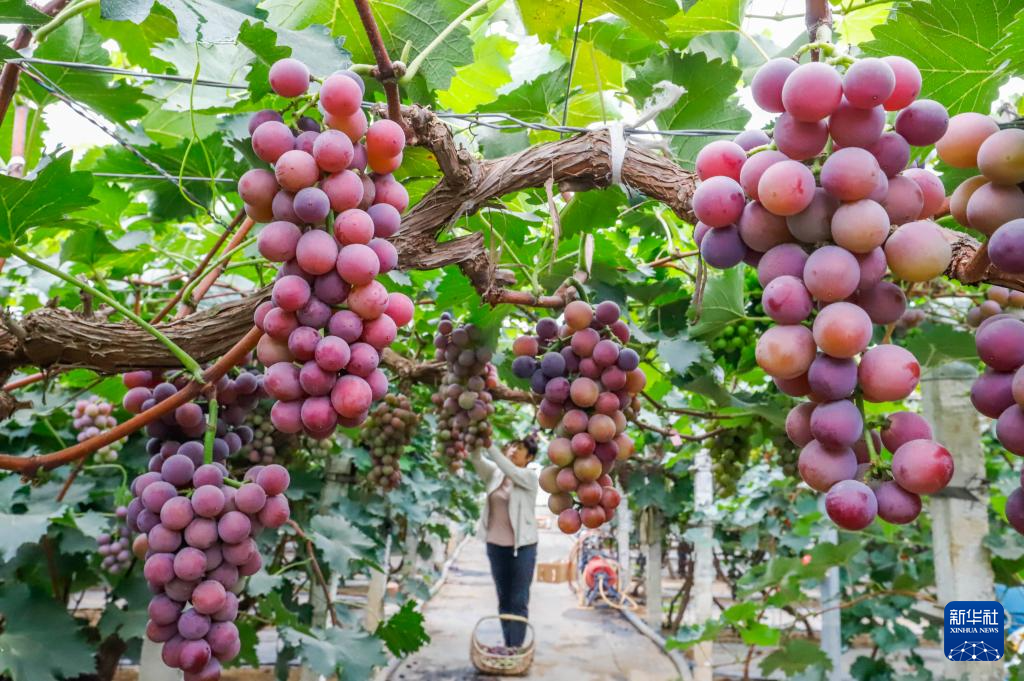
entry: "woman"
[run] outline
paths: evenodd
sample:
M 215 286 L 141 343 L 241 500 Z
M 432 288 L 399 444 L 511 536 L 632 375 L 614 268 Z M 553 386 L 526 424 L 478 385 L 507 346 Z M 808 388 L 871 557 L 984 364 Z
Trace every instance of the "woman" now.
M 526 466 L 536 457 L 538 447 L 532 436 L 509 443 L 504 453 L 492 446 L 485 452 L 490 461 L 485 460 L 478 450 L 470 459 L 486 486 L 487 502 L 482 508 L 478 535 L 486 541 L 489 561 L 498 596 L 499 613 L 528 617 L 529 591 L 536 563 L 537 531 L 535 507 L 538 488 L 538 476 Z M 526 625 L 522 622 L 501 620 L 505 645 L 512 648 L 522 646 L 526 633 Z

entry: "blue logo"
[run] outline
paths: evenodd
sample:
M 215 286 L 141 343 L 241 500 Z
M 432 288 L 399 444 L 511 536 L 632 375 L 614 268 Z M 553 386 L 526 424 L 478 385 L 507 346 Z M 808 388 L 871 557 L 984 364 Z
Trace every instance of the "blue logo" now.
M 950 661 L 998 661 L 1004 656 L 1004 632 L 1005 620 L 1003 606 L 998 601 L 953 601 L 946 605 L 944 613 L 944 652 Z

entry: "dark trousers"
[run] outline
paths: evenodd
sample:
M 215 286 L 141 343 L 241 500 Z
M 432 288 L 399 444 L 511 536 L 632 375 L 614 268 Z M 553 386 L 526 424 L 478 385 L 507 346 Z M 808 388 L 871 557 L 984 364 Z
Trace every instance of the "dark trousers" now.
M 496 586 L 500 614 L 518 615 L 524 617 L 528 616 L 529 593 L 533 577 L 536 560 L 536 544 L 519 547 L 517 554 L 512 547 L 506 547 L 487 543 L 487 553 L 490 563 L 492 576 Z M 517 647 L 523 644 L 526 634 L 526 623 L 502 620 L 501 623 L 506 646 Z

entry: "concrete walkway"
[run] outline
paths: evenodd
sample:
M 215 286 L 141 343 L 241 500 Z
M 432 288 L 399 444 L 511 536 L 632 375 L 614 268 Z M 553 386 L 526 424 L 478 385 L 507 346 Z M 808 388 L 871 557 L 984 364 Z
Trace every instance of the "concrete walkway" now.
M 575 597 L 566 584 L 551 584 L 534 582 L 531 592 L 530 619 L 538 637 L 534 664 L 526 679 L 589 681 L 665 681 L 678 678 L 674 666 L 656 645 L 638 632 L 619 614 L 607 608 L 589 610 L 579 609 Z M 427 629 L 433 640 L 425 648 L 403 661 L 389 677 L 389 681 L 447 681 L 501 678 L 477 674 L 468 657 L 471 633 L 479 617 L 497 613 L 497 600 L 483 543 L 471 538 L 452 567 L 446 583 L 424 609 Z M 566 558 L 574 540 L 557 531 L 541 529 L 537 561 L 550 562 Z

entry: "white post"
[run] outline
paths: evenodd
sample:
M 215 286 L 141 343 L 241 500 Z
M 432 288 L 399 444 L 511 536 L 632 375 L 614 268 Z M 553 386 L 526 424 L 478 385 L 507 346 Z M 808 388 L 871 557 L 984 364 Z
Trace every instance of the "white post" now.
M 621 486 L 618 487 L 622 498 L 616 514 L 617 523 L 615 532 L 617 548 L 617 557 L 620 567 L 620 588 L 624 590 L 632 583 L 632 572 L 630 542 L 633 520 L 633 515 Z
M 663 615 L 662 610 L 662 544 L 661 540 L 662 526 L 661 510 L 652 506 L 647 512 L 647 557 L 645 590 L 647 607 L 647 624 L 656 632 L 661 632 Z
M 949 450 L 955 460 L 955 473 L 947 491 L 929 499 L 929 511 L 932 523 L 933 550 L 939 610 L 951 600 L 994 600 L 994 580 L 989 554 L 982 543 L 989 530 L 987 510 L 988 504 L 984 455 L 980 440 L 981 421 L 969 399 L 970 389 L 977 372 L 972 366 L 958 362 L 938 367 L 922 377 L 923 413 L 933 427 L 935 439 Z M 953 662 L 943 657 L 942 678 L 968 678 L 981 681 L 998 681 L 1006 677 L 1002 662 Z
M 363 620 L 364 628 L 371 633 L 376 631 L 377 627 L 384 618 L 384 606 L 387 589 L 388 574 L 390 566 L 391 535 L 389 534 L 386 539 L 381 566 L 384 571 L 371 570 L 367 596 L 367 603 Z
M 143 636 L 139 673 L 139 678 L 148 681 L 181 681 L 184 675 L 181 671 L 167 667 L 163 662 L 161 655 L 162 644 L 152 642 L 147 638 Z
M 832 669 L 828 676 L 829 681 L 839 681 L 843 680 L 842 657 L 842 644 L 840 599 L 841 593 L 839 568 L 835 566 L 826 571 L 824 579 L 821 584 L 822 627 L 821 640 L 821 647 L 832 663 Z M 831 527 L 822 534 L 821 540 L 826 543 L 838 544 L 838 533 L 835 527 Z M 819 505 L 824 515 L 824 495 L 819 499 Z
M 328 460 L 325 470 L 325 483 L 322 488 L 319 509 L 323 512 L 328 510 L 346 491 L 346 486 L 341 480 L 352 473 L 352 459 L 347 456 L 333 456 Z M 322 590 L 314 585 L 310 589 L 310 601 L 313 611 L 312 621 L 318 626 L 332 626 L 328 611 L 328 604 Z M 322 677 L 307 666 L 303 664 L 300 675 L 300 681 L 319 681 Z M 328 581 L 328 588 L 332 594 L 337 594 L 339 579 L 337 575 L 332 574 Z M 347 439 L 343 441 L 343 447 L 351 444 Z M 140 677 L 148 681 L 148 677 Z
M 694 492 L 695 509 L 701 520 L 694 542 L 694 575 L 692 604 L 696 624 L 701 625 L 712 618 L 714 605 L 713 598 L 713 587 L 715 579 L 713 548 L 714 543 L 713 528 L 709 513 L 714 503 L 714 491 L 711 456 L 708 450 L 702 449 L 696 454 Z M 714 641 L 703 641 L 694 647 L 694 681 L 713 681 Z

